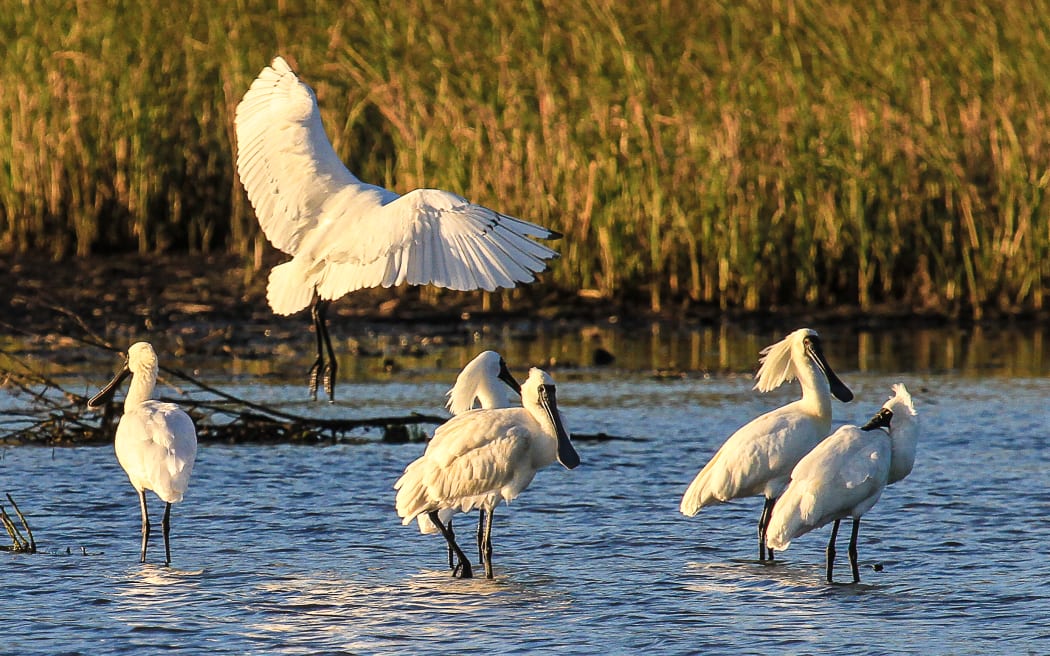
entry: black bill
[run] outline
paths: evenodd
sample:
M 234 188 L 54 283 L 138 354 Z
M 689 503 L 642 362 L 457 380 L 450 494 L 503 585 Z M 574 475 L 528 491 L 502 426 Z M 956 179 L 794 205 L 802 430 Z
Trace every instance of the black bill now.
M 806 348 L 807 352 L 817 365 L 824 373 L 829 383 L 831 392 L 833 396 L 843 402 L 850 402 L 854 397 L 852 392 L 836 375 L 825 358 L 818 338 L 812 336 L 806 338 Z
M 892 411 L 886 408 L 882 408 L 860 429 L 864 431 L 870 431 L 879 428 L 889 428 L 891 424 L 891 420 L 893 415 Z
M 502 357 L 500 359 L 500 370 L 498 376 L 498 378 L 504 382 L 513 389 L 516 393 L 521 394 L 521 389 L 520 385 L 511 373 Z
M 541 389 L 540 402 L 550 418 L 555 428 L 557 439 L 557 460 L 565 467 L 571 470 L 578 466 L 581 461 L 562 423 L 557 407 L 555 391 L 554 386 L 543 385 Z
M 131 374 L 127 361 L 123 366 L 106 386 L 93 397 L 87 403 L 89 409 L 97 409 L 103 407 L 111 400 L 120 384 Z

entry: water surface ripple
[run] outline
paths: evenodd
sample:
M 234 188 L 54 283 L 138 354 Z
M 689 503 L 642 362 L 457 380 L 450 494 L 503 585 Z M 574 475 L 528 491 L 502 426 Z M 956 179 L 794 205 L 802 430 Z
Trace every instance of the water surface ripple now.
M 669 653 L 1041 654 L 1050 652 L 1050 565 L 1045 555 L 1050 504 L 1050 378 L 976 378 L 937 374 L 909 375 L 855 374 L 848 378 L 858 400 L 835 405 L 836 423 L 864 421 L 888 396 L 890 384 L 904 379 L 916 398 L 924 429 L 913 475 L 889 489 L 861 525 L 862 585 L 827 585 L 822 582 L 826 529 L 799 539 L 770 567 L 754 561 L 758 498 L 709 509 L 689 520 L 676 511 L 681 492 L 715 448 L 743 421 L 792 397 L 795 388 L 758 396 L 744 377 L 657 381 L 634 375 L 575 380 L 558 387 L 570 430 L 630 436 L 641 440 L 578 444 L 583 465 L 573 472 L 551 466 L 513 505 L 497 509 L 494 531 L 496 580 L 449 578 L 441 539 L 401 525 L 393 509 L 393 482 L 423 445 L 202 446 L 190 491 L 173 513 L 173 567 L 159 566 L 161 542 L 151 544 L 150 564 L 139 565 L 137 499 L 109 448 L 6 448 L 0 461 L 0 480 L 29 517 L 44 553 L 30 556 L 0 553 L 5 574 L 0 616 L 4 652 L 28 654 L 136 654 L 160 651 L 215 654 L 530 653 L 588 654 Z M 441 384 L 376 384 L 344 385 L 345 399 L 431 413 L 440 408 Z M 254 390 L 257 398 L 302 392 L 296 388 Z M 470 536 L 473 517 L 459 519 L 461 535 Z M 848 565 L 843 558 L 837 575 L 848 581 Z M 151 496 L 157 518 L 162 505 Z

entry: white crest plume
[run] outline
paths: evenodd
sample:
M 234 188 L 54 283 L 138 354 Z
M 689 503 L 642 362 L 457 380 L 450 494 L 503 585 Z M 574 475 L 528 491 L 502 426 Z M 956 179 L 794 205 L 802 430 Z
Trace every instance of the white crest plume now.
M 760 367 L 755 376 L 757 381 L 753 388 L 764 393 L 775 389 L 784 383 L 794 380 L 797 376 L 796 368 L 793 362 L 792 351 L 796 343 L 800 342 L 807 336 L 816 336 L 816 332 L 810 329 L 803 328 L 792 332 L 782 340 L 761 350 Z
M 917 416 L 917 412 L 914 407 L 911 395 L 903 383 L 897 383 L 892 386 L 894 395 L 882 406 L 896 413 L 898 412 L 897 408 L 900 407 L 906 408 L 908 412 L 911 416 Z

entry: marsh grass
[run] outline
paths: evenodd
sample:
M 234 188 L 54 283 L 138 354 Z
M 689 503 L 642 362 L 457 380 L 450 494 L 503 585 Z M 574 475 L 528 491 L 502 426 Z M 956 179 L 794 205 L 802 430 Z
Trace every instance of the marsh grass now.
M 362 178 L 403 192 L 418 186 L 441 187 L 564 232 L 560 259 L 547 279 L 559 286 L 614 298 L 642 299 L 656 310 L 690 302 L 749 309 L 903 302 L 919 310 L 980 316 L 983 311 L 1023 312 L 1043 309 L 1050 277 L 1050 216 L 1045 195 L 1050 176 L 1050 5 L 1007 1 L 992 9 L 980 2 L 689 2 L 623 3 L 612 0 L 500 3 L 477 0 L 338 3 L 229 3 L 21 2 L 1 0 L 0 25 L 5 50 L 0 75 L 0 246 L 4 252 L 43 251 L 57 258 L 107 251 L 230 250 L 252 258 L 259 247 L 258 227 L 235 176 L 232 119 L 235 105 L 263 65 L 280 52 L 316 90 L 329 136 L 350 168 Z

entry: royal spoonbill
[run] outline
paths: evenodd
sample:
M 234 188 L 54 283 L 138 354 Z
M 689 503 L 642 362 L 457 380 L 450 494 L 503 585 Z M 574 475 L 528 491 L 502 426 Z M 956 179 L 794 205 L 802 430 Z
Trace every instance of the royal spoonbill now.
M 317 357 L 309 373 L 309 394 L 315 399 L 319 381 L 333 400 L 337 366 L 327 328 L 328 303 L 361 288 L 427 284 L 461 291 L 506 288 L 531 281 L 557 253 L 530 238 L 557 239 L 561 234 L 472 203 L 450 191 L 420 188 L 401 196 L 384 188 L 362 182 L 343 165 L 324 132 L 314 91 L 299 79 L 282 57 L 276 57 L 256 78 L 236 108 L 237 171 L 265 235 L 273 245 L 293 258 L 273 268 L 268 279 L 267 298 L 273 312 L 290 316 L 311 304 L 317 343 Z
M 479 354 L 462 369 L 453 386 L 447 393 L 446 409 L 453 415 L 458 415 L 476 408 L 493 409 L 510 407 L 513 402 L 511 391 L 520 396 L 520 385 L 510 372 L 505 361 L 499 353 L 488 350 Z M 419 514 L 417 518 L 421 533 L 427 534 L 439 532 L 438 528 L 429 518 L 428 514 Z M 452 524 L 452 517 L 458 508 L 450 507 L 439 510 L 438 515 L 450 534 L 454 535 Z M 477 535 L 479 555 L 483 555 L 483 533 L 485 509 L 481 508 L 479 512 L 479 518 Z M 454 566 L 454 553 L 449 545 L 448 554 L 450 568 Z
M 477 508 L 486 510 L 481 553 L 487 579 L 493 577 L 491 533 L 494 507 L 501 501 L 511 502 L 530 484 L 537 471 L 558 460 L 567 470 L 579 466 L 580 460 L 564 427 L 557 405 L 554 381 L 546 372 L 533 367 L 521 389 L 523 407 L 473 410 L 455 416 L 437 429 L 424 454 L 408 465 L 396 484 L 396 510 L 405 525 L 424 513 L 437 526 L 458 559 L 452 575 L 468 579 L 473 575 L 471 564 L 439 516 L 440 510 L 453 507 L 464 512 Z
M 151 399 L 158 375 L 158 358 L 152 346 L 145 342 L 137 342 L 129 348 L 126 362 L 111 381 L 87 403 L 89 408 L 99 408 L 109 402 L 124 379 L 130 375 L 132 379 L 124 403 L 124 413 L 118 424 L 115 439 L 115 450 L 117 458 L 139 496 L 142 523 L 141 562 L 145 563 L 150 528 L 145 491 L 151 490 L 166 504 L 162 522 L 166 565 L 171 561 L 169 535 L 171 505 L 182 500 L 188 486 L 196 455 L 197 443 L 195 428 L 191 418 L 176 405 Z
M 826 552 L 826 576 L 828 583 L 832 583 L 835 546 L 840 520 L 846 517 L 853 517 L 849 554 L 854 584 L 860 581 L 857 559 L 857 541 L 860 519 L 878 500 L 885 487 L 902 479 L 910 473 L 914 464 L 919 430 L 917 415 L 911 397 L 903 383 L 892 386 L 894 394 L 864 427 L 843 426 L 821 442 L 793 468 L 790 483 L 776 504 L 768 526 L 767 543 L 770 549 L 785 550 L 793 539 L 830 522 L 834 522 Z
M 764 494 L 765 502 L 758 526 L 760 560 L 766 560 L 766 528 L 775 502 L 788 483 L 791 471 L 797 462 L 830 432 L 832 416 L 832 396 L 844 402 L 852 400 L 853 394 L 835 374 L 825 358 L 818 333 L 810 329 L 799 329 L 762 351 L 755 389 L 766 393 L 798 377 L 802 390 L 802 398 L 756 418 L 731 435 L 692 481 L 682 499 L 680 509 L 684 515 L 693 516 L 703 507 L 737 498 Z M 769 550 L 769 559 L 773 560 L 773 551 Z

